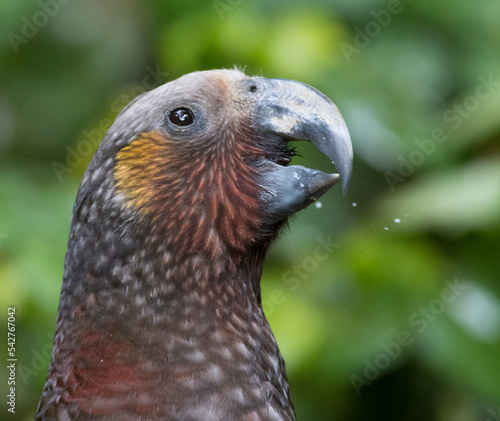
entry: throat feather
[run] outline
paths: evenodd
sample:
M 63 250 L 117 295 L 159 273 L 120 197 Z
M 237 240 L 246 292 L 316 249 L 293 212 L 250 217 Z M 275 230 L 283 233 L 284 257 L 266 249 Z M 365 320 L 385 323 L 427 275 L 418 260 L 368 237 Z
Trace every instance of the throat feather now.
M 259 238 L 259 225 L 261 221 L 258 189 L 255 170 L 245 163 L 245 157 L 259 152 L 238 139 L 220 140 L 222 145 L 204 150 L 202 146 L 182 145 L 167 138 L 161 132 L 148 132 L 140 135 L 116 154 L 114 173 L 116 192 L 124 198 L 123 205 L 134 212 L 140 224 L 147 224 L 171 246 L 178 252 L 186 254 L 197 253 L 204 250 L 214 258 L 224 253 L 242 253 L 255 245 Z

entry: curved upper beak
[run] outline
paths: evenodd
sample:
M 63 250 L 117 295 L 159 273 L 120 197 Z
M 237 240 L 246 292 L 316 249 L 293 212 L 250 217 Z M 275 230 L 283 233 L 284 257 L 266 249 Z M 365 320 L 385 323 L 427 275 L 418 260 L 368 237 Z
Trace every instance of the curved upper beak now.
M 352 171 L 353 152 L 349 133 L 345 123 L 336 105 L 327 97 L 316 89 L 302 83 L 290 80 L 258 78 L 258 96 L 255 102 L 252 125 L 265 136 L 290 140 L 305 140 L 311 142 L 334 163 L 339 174 L 328 174 L 299 166 L 286 167 L 273 165 L 271 170 L 264 172 L 261 182 L 265 192 L 263 199 L 267 210 L 272 220 L 279 220 L 305 207 L 319 197 L 338 181 L 340 176 L 344 195 L 348 187 Z

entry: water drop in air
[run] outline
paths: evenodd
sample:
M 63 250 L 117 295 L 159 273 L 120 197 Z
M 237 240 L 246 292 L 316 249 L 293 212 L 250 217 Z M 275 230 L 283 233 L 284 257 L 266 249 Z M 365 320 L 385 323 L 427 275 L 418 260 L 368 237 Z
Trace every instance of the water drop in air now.
M 384 227 L 384 230 L 389 230 L 389 228 L 388 227 Z
M 396 223 L 400 223 L 401 221 L 401 219 L 399 218 L 395 218 L 394 221 Z
M 357 203 L 355 202 L 353 202 L 352 205 L 353 207 L 357 207 Z
M 320 209 L 322 207 L 322 203 L 319 201 L 318 201 L 315 203 L 315 207 L 318 209 Z

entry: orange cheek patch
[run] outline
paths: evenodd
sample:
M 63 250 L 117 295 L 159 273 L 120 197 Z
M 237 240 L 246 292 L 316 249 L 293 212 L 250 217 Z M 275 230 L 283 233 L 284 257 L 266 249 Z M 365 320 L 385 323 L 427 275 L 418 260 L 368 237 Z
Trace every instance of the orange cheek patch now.
M 152 204 L 156 195 L 158 194 L 156 187 L 162 176 L 168 163 L 168 140 L 161 133 L 155 132 L 149 132 L 141 134 L 129 144 L 123 148 L 116 154 L 114 171 L 114 175 L 117 191 L 125 196 L 127 206 L 135 208 L 139 210 L 147 210 Z

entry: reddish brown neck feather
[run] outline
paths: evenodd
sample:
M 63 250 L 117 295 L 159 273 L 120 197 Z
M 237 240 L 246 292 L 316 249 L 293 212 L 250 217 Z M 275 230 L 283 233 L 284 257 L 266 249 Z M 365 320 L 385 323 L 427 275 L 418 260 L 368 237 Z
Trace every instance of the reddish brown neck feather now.
M 175 244 L 176 253 L 185 254 L 196 254 L 205 249 L 214 259 L 224 253 L 242 253 L 259 241 L 259 225 L 261 218 L 254 169 L 245 164 L 245 157 L 262 154 L 254 147 L 250 146 L 240 138 L 229 137 L 220 141 L 226 145 L 209 150 L 205 147 L 191 148 L 180 147 L 160 132 L 143 133 L 116 155 L 115 176 L 118 191 L 124 195 L 128 206 L 136 209 L 141 215 L 154 222 L 155 230 L 160 226 L 167 241 Z

